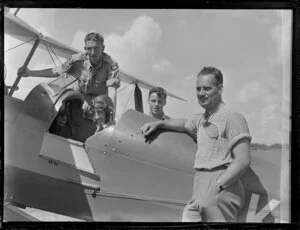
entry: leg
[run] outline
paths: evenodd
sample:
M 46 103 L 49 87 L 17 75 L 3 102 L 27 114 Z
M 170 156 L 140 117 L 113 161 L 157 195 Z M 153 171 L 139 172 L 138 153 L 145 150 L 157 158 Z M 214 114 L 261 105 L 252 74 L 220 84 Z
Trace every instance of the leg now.
M 199 207 L 195 202 L 195 199 L 192 199 L 185 207 L 183 211 L 182 218 L 182 222 L 198 222 L 202 221 L 201 211 Z
M 215 181 L 224 170 L 216 170 L 218 171 L 201 172 L 196 172 L 194 183 L 193 198 L 187 205 L 184 210 L 182 220 L 185 221 L 225 222 L 235 222 L 237 218 L 238 213 L 241 208 L 243 204 L 244 196 L 244 190 L 242 185 L 240 181 L 237 181 L 220 193 L 219 192 L 216 186 Z
M 244 191 L 240 181 L 237 181 L 229 187 L 224 190 L 224 191 L 217 195 L 216 204 L 205 207 L 204 212 L 205 213 L 206 221 L 213 222 L 236 222 L 237 220 L 238 213 L 241 209 L 243 204 L 244 198 Z
M 199 172 L 196 172 L 194 178 L 193 191 L 193 195 L 192 199 L 188 202 L 183 211 L 182 218 L 182 222 L 197 222 L 202 221 L 201 210 L 200 206 L 199 206 L 197 198 L 201 192 L 201 178 Z

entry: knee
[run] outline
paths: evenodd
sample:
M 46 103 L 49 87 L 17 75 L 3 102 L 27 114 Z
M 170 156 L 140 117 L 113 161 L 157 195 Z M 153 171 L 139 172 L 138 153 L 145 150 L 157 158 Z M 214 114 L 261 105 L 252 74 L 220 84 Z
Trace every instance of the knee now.
M 202 221 L 202 208 L 195 204 L 189 204 L 191 203 L 187 204 L 183 211 L 182 218 L 182 222 L 197 222 Z

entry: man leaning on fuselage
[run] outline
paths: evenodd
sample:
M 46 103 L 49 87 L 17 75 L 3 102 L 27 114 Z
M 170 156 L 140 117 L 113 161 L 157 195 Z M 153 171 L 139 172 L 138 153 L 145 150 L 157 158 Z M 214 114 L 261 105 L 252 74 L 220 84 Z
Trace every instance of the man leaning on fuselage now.
M 206 111 L 202 114 L 197 114 L 189 119 L 172 119 L 147 123 L 141 127 L 142 134 L 146 137 L 154 131 L 160 128 L 168 129 L 187 133 L 196 139 L 198 147 L 196 154 L 194 166 L 195 172 L 192 198 L 187 204 L 183 212 L 182 221 L 229 222 L 236 222 L 239 212 L 243 206 L 245 195 L 244 188 L 240 180 L 241 176 L 247 171 L 251 163 L 250 152 L 250 144 L 251 138 L 246 120 L 240 113 L 234 112 L 228 108 L 222 100 L 223 84 L 223 75 L 219 69 L 212 67 L 204 67 L 197 76 L 196 90 L 198 102 Z

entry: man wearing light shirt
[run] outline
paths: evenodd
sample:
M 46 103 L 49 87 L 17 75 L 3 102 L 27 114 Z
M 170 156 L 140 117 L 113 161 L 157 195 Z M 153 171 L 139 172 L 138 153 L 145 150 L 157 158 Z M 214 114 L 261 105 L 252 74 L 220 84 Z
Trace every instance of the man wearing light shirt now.
M 198 102 L 206 111 L 202 114 L 197 114 L 189 119 L 172 119 L 147 123 L 140 128 L 145 138 L 154 131 L 160 128 L 168 129 L 187 133 L 197 140 L 198 148 L 196 154 L 194 166 L 195 172 L 193 191 L 192 197 L 184 209 L 182 217 L 182 221 L 223 222 L 236 222 L 239 211 L 242 209 L 245 197 L 245 192 L 240 179 L 244 173 L 248 170 L 251 162 L 250 153 L 250 144 L 251 138 L 246 120 L 240 113 L 234 112 L 226 106 L 222 99 L 223 85 L 223 76 L 220 70 L 214 67 L 204 67 L 197 76 L 196 90 Z

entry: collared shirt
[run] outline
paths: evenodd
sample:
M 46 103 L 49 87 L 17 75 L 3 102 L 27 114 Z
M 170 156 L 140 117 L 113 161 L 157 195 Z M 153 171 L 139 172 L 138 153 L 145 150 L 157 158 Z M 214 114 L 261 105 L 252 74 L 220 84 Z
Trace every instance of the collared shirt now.
M 119 70 L 117 62 L 111 58 L 107 53 L 103 53 L 102 57 L 97 67 L 94 67 L 91 63 L 88 57 L 83 53 L 73 55 L 64 63 L 60 66 L 56 68 L 56 72 L 60 74 L 67 73 L 72 75 L 78 79 L 79 83 L 79 90 L 84 96 L 89 95 L 94 97 L 100 95 L 108 95 L 108 86 L 114 85 L 117 87 L 119 86 L 118 73 Z M 116 81 L 112 81 L 111 79 L 117 79 Z
M 172 119 L 164 113 L 163 114 L 161 120 L 165 120 Z M 153 115 L 150 110 L 149 115 L 149 116 L 154 117 L 156 116 L 153 116 Z
M 233 112 L 229 109 L 223 104 L 219 109 L 212 114 L 210 114 L 208 118 L 204 118 L 204 114 L 195 114 L 192 118 L 188 120 L 187 125 L 190 130 L 197 134 L 197 142 L 198 148 L 196 154 L 194 168 L 197 169 L 211 169 L 219 166 L 226 165 L 230 164 L 233 160 L 231 152 L 233 147 L 236 143 L 242 139 L 247 139 L 251 142 L 251 138 L 246 120 L 241 113 Z

